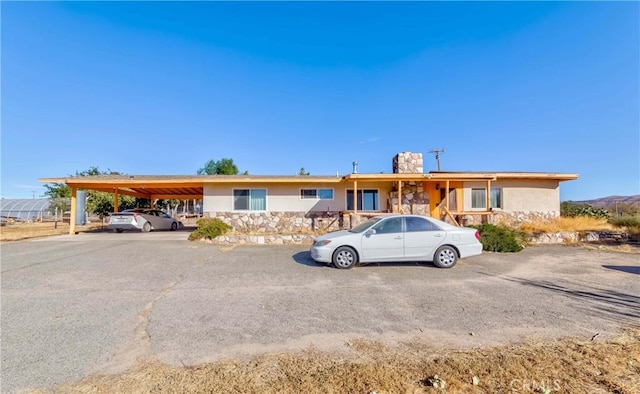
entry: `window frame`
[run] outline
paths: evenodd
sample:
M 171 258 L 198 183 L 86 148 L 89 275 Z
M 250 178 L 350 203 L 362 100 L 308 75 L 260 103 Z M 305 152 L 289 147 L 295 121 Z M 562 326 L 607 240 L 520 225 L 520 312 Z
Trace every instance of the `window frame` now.
M 490 190 L 490 201 L 489 203 L 490 209 L 502 210 L 503 208 L 503 188 L 496 187 L 492 187 Z M 498 191 L 497 202 L 497 206 L 494 207 L 492 202 L 493 198 L 493 193 L 494 191 Z
M 486 192 L 486 188 L 471 188 L 471 210 L 481 211 L 484 210 L 486 211 L 487 209 Z M 484 206 L 478 207 L 474 207 L 474 191 L 482 191 L 483 195 Z
M 231 200 L 232 208 L 232 212 L 264 212 L 268 211 L 268 188 L 233 188 L 231 197 L 232 201 Z M 250 193 L 254 190 L 264 190 L 265 194 L 264 201 L 265 199 L 265 210 L 259 210 L 251 209 L 252 193 Z M 242 191 L 245 190 L 249 190 L 248 203 L 248 209 L 237 209 L 235 203 L 235 197 L 236 199 L 235 192 L 238 191 Z
M 376 209 L 371 210 L 361 209 L 357 209 L 358 211 L 365 212 L 381 212 L 380 203 L 380 188 L 368 188 L 366 189 L 358 189 L 357 191 L 362 193 L 362 198 L 359 200 L 361 208 L 364 204 L 364 197 L 365 191 L 375 191 L 377 199 L 374 204 Z M 346 210 L 349 210 L 349 206 L 350 202 L 353 202 L 353 196 L 349 199 L 349 192 L 353 192 L 354 189 L 345 189 L 345 206 Z
M 330 201 L 334 200 L 335 196 L 335 192 L 333 188 L 300 188 L 299 191 L 299 200 L 319 200 Z M 331 191 L 331 198 L 324 198 L 320 197 L 320 190 L 327 190 Z M 303 191 L 306 191 L 315 191 L 315 196 L 313 197 L 303 197 Z

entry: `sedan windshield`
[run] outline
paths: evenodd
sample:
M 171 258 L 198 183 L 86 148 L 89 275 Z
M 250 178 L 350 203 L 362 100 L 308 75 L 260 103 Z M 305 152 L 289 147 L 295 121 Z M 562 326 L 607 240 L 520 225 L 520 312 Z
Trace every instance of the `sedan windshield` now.
M 347 231 L 354 233 L 360 233 L 366 230 L 376 223 L 382 219 L 379 218 L 371 218 L 366 221 L 356 226 L 349 230 Z

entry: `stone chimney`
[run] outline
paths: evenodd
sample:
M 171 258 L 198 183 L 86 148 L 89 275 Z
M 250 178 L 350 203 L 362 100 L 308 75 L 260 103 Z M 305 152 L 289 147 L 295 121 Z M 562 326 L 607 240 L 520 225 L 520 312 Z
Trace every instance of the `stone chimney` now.
M 424 170 L 422 153 L 401 152 L 394 156 L 392 163 L 393 173 L 404 174 L 410 173 L 411 174 L 422 174 Z

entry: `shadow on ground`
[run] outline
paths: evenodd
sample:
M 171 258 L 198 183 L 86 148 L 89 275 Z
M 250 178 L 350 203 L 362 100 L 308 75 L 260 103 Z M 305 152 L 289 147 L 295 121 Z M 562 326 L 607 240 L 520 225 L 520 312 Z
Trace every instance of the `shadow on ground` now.
M 640 275 L 640 266 L 624 266 L 606 265 L 602 265 L 602 267 L 608 269 L 615 270 L 632 274 Z
M 361 269 L 368 267 L 406 267 L 419 266 L 429 268 L 436 268 L 432 263 L 414 262 L 386 262 L 382 263 L 372 263 L 358 264 L 355 268 Z M 310 255 L 310 252 L 306 251 L 302 251 L 297 253 L 292 256 L 293 260 L 297 263 L 303 265 L 317 268 L 330 266 L 324 263 L 319 263 L 313 260 Z
M 572 284 L 565 284 L 561 285 L 548 281 L 543 281 L 512 277 L 503 279 L 524 285 L 531 286 L 546 290 L 563 295 L 572 299 L 583 302 L 580 309 L 585 309 L 586 312 L 595 313 L 599 316 L 618 323 L 629 324 L 635 326 L 640 327 L 640 296 L 614 290 L 604 289 L 597 288 L 580 284 L 580 289 L 570 287 Z M 612 269 L 623 268 L 622 266 L 610 266 Z M 623 267 L 626 268 L 635 268 L 633 267 Z
M 317 262 L 312 259 L 309 251 L 302 251 L 293 255 L 292 257 L 296 263 L 307 266 L 312 267 L 318 268 L 327 266 L 327 264 Z

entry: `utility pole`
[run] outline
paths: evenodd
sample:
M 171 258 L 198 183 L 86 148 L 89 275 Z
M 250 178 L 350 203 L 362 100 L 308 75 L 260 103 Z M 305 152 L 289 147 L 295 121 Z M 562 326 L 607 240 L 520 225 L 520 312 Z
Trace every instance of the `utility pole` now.
M 437 170 L 439 171 L 441 170 L 440 163 L 440 153 L 444 153 L 445 151 L 445 149 L 434 149 L 429 151 L 429 153 L 431 153 L 435 154 L 435 156 L 437 163 Z

